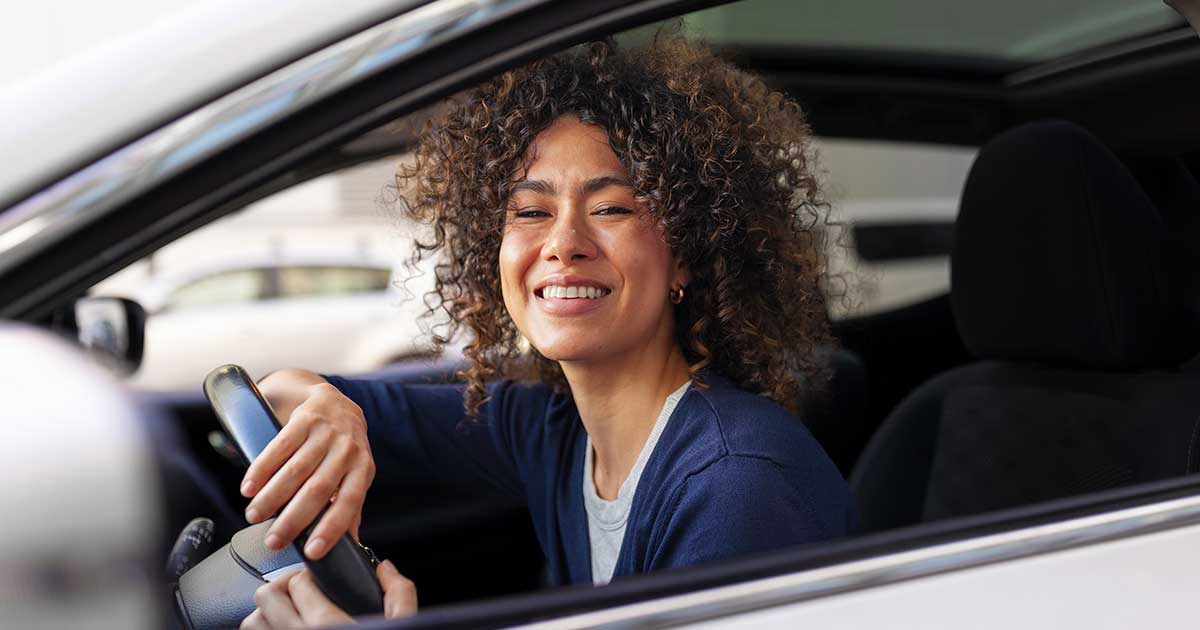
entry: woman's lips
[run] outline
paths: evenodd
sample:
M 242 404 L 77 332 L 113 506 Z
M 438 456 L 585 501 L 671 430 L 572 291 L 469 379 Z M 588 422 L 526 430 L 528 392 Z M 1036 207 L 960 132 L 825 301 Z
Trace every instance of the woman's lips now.
M 610 292 L 601 297 L 591 298 L 548 298 L 534 293 L 535 301 L 543 311 L 551 315 L 567 316 L 585 314 L 602 307 L 613 294 Z

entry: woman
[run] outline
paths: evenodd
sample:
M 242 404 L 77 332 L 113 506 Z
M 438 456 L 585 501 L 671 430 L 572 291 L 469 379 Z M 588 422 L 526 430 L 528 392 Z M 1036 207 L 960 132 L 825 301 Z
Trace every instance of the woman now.
M 260 387 L 286 426 L 244 477 L 248 521 L 260 522 L 288 503 L 268 534 L 268 547 L 282 548 L 334 498 L 304 549 L 308 557 L 320 558 L 339 534 L 356 531 L 364 496 L 374 476 L 414 465 L 451 482 L 519 497 L 526 500 L 555 582 L 604 584 L 612 578 L 759 552 L 844 535 L 853 521 L 850 493 L 836 469 L 793 413 L 804 384 L 820 376 L 813 353 L 828 342 L 816 225 L 821 207 L 809 160 L 810 133 L 796 104 L 695 45 L 661 36 L 644 48 L 625 50 L 601 42 L 504 74 L 469 94 L 426 131 L 414 165 L 399 176 L 414 185 L 405 212 L 431 225 L 433 238 L 418 253 L 443 252 L 437 275 L 437 307 L 470 332 L 464 386 L 395 386 L 288 370 L 266 377 Z M 303 573 L 260 589 L 246 626 L 346 622 Z M 379 572 L 391 615 L 416 609 L 411 586 L 387 563 Z M 532 383 L 492 379 L 524 368 Z

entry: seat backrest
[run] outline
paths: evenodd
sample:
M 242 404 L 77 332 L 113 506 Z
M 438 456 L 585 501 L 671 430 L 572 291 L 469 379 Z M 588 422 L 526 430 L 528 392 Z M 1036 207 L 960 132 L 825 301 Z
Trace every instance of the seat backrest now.
M 968 514 L 1195 472 L 1200 465 L 1200 373 L 1176 369 L 1197 350 L 1168 261 L 1167 235 L 1157 210 L 1115 156 L 1082 129 L 1062 121 L 1024 125 L 999 136 L 981 150 L 966 184 L 956 228 L 951 277 L 951 299 L 959 334 L 977 361 L 940 375 L 916 390 L 889 415 L 860 458 L 850 482 L 859 500 L 863 527 L 874 530 Z

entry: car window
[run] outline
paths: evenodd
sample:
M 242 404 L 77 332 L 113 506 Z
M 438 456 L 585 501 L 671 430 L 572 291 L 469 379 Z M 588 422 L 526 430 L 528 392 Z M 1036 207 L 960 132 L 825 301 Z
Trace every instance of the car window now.
M 910 304 L 949 292 L 949 260 L 953 224 L 966 177 L 977 150 L 971 148 L 910 143 L 821 138 L 816 148 L 824 194 L 830 206 L 830 225 L 825 229 L 830 278 L 826 286 L 831 314 L 835 319 L 874 314 Z
M 283 298 L 308 296 L 349 294 L 384 290 L 388 287 L 392 271 L 386 269 L 345 266 L 307 266 L 305 267 L 286 267 L 278 269 L 279 297 Z
M 167 308 L 175 309 L 253 301 L 261 299 L 264 295 L 266 273 L 264 269 L 243 269 L 214 274 L 191 282 L 182 286 L 171 294 L 166 303 Z
M 195 389 L 209 370 L 226 363 L 239 363 L 255 377 L 291 365 L 325 373 L 360 373 L 380 368 L 406 357 L 429 355 L 430 342 L 419 321 L 424 306 L 415 297 L 428 289 L 417 279 L 392 292 L 392 284 L 407 277 L 402 262 L 410 257 L 412 229 L 396 220 L 391 205 L 397 193 L 390 188 L 395 170 L 404 156 L 392 156 L 337 171 L 286 189 L 184 236 L 93 287 L 90 295 L 127 297 L 141 304 L 148 312 L 141 368 L 125 379 L 130 386 L 143 390 L 172 391 Z M 379 301 L 346 299 L 374 291 L 387 296 Z
M 688 27 L 697 35 L 721 44 L 791 46 L 842 50 L 961 55 L 1022 63 L 1043 61 L 1098 45 L 1181 25 L 1182 19 L 1159 0 L 1063 0 L 1059 1 L 1015 0 L 1004 2 L 963 2 L 951 0 L 930 0 L 922 2 L 894 2 L 883 0 L 860 2 L 797 2 L 793 0 L 750 0 L 694 13 L 688 17 Z

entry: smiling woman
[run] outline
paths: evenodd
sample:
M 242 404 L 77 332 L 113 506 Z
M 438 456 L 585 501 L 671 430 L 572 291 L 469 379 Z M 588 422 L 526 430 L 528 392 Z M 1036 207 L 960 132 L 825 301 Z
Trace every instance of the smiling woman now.
M 592 44 L 502 75 L 464 96 L 425 130 L 413 164 L 399 173 L 409 217 L 432 225 L 432 239 L 418 246 L 417 257 L 439 254 L 433 308 L 467 331 L 465 386 L 415 386 L 284 371 L 265 378 L 260 388 L 287 426 L 246 472 L 247 520 L 257 523 L 284 507 L 265 540 L 274 549 L 289 542 L 333 500 L 304 547 L 308 557 L 321 558 L 338 535 L 355 530 L 367 488 L 376 473 L 389 478 L 416 469 L 463 487 L 525 500 L 555 583 L 606 583 L 615 578 L 764 552 L 844 535 L 855 520 L 846 483 L 793 411 L 801 391 L 818 377 L 816 353 L 829 339 L 819 283 L 823 268 L 815 228 L 823 210 L 809 166 L 809 131 L 797 105 L 697 45 L 662 34 L 645 47 L 623 50 L 611 42 Z M 300 578 L 264 585 L 249 625 L 291 623 L 332 606 Z M 410 595 L 393 572 L 380 575 L 392 613 L 412 609 L 394 602 Z

